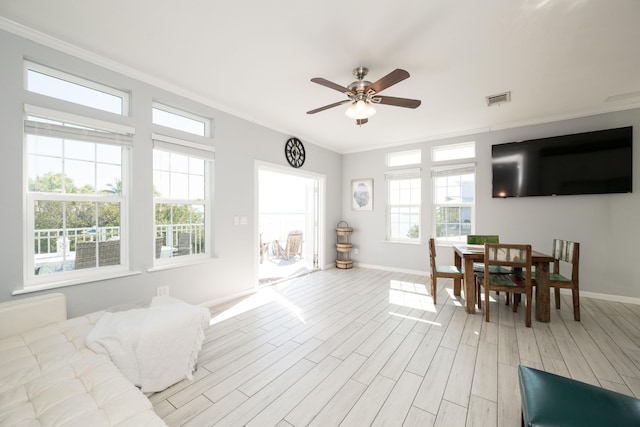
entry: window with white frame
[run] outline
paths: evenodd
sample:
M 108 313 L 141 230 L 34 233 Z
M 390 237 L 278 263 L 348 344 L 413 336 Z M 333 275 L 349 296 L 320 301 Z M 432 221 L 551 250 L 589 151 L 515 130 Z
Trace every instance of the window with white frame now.
M 466 241 L 466 235 L 474 233 L 475 223 L 475 165 L 460 162 L 475 156 L 475 142 L 434 147 L 432 151 L 432 159 L 434 164 L 443 164 L 432 167 L 431 171 L 433 202 L 433 225 L 436 240 L 441 243 L 460 243 Z
M 432 161 L 434 162 L 457 161 L 467 159 L 475 158 L 475 142 L 467 142 L 465 143 L 451 144 L 439 146 L 434 146 L 432 149 Z
M 421 178 L 419 169 L 406 169 L 404 170 L 389 171 L 386 173 L 387 193 L 387 239 L 391 241 L 397 241 L 420 242 L 421 206 Z
M 152 109 L 152 123 L 200 136 L 206 137 L 210 137 L 211 120 L 207 118 L 160 103 L 154 102 Z
M 387 153 L 385 161 L 388 168 L 403 167 L 414 165 L 419 165 L 421 162 L 421 152 L 420 148 L 415 150 L 411 150 L 399 152 Z
M 50 281 L 54 275 L 62 280 L 104 275 L 111 271 L 124 270 L 128 265 L 126 257 L 128 237 L 126 223 L 129 150 L 134 129 L 117 125 L 31 106 L 25 106 L 26 114 L 24 125 L 26 151 L 26 210 L 27 214 L 26 277 L 27 286 Z
M 155 236 L 155 257 L 157 263 L 179 262 L 208 254 L 210 245 L 207 238 L 209 234 L 210 202 L 210 179 L 215 151 L 211 146 L 154 133 L 153 138 L 154 147 L 153 155 L 154 210 Z
M 128 115 L 129 103 L 129 93 L 63 72 L 25 60 L 25 86 L 28 91 L 89 107 L 121 115 Z

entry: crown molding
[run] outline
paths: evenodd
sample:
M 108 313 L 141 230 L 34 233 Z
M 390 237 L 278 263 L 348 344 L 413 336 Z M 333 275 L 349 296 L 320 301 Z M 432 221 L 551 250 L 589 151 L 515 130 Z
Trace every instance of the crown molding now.
M 152 75 L 112 60 L 49 35 L 0 16 L 0 29 L 47 47 L 109 70 L 146 83 L 167 91 L 184 97 L 248 121 L 255 122 L 254 118 L 209 98 L 188 90 L 180 86 L 168 82 Z

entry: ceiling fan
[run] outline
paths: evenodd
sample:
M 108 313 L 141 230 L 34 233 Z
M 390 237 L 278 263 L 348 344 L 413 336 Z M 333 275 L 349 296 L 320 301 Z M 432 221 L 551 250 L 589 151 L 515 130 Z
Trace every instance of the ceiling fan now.
M 368 118 L 372 116 L 376 111 L 373 104 L 383 104 L 415 109 L 421 104 L 420 100 L 377 95 L 383 90 L 411 76 L 407 71 L 400 69 L 396 69 L 373 83 L 363 80 L 369 70 L 365 67 L 358 67 L 353 70 L 353 75 L 358 80 L 345 87 L 319 77 L 310 79 L 313 82 L 344 93 L 348 99 L 324 106 L 307 112 L 307 114 L 314 114 L 347 103 L 351 104 L 345 113 L 350 118 L 355 119 L 358 126 L 368 122 Z

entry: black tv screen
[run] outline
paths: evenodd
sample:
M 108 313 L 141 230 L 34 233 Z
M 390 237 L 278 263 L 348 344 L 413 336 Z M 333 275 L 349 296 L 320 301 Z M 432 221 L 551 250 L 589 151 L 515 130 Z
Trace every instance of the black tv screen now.
M 632 189 L 632 126 L 613 129 L 492 145 L 492 197 L 497 198 L 558 195 L 630 193 Z

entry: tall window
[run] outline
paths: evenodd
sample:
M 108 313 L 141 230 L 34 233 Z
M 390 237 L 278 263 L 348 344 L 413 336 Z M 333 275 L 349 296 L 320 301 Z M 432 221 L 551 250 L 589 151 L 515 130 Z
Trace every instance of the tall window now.
M 58 113 L 35 107 L 26 106 L 27 114 L 24 124 L 27 159 L 27 178 L 26 189 L 27 211 L 28 260 L 27 283 L 34 284 L 50 280 L 51 274 L 69 278 L 101 275 L 113 270 L 124 269 L 127 264 L 125 257 L 127 237 L 125 215 L 128 203 L 126 195 L 127 181 L 126 173 L 133 130 L 123 131 L 120 127 L 105 123 L 99 128 L 95 127 L 98 121 L 87 119 L 91 126 L 84 125 L 83 118 L 62 114 L 63 120 L 51 119 Z
M 174 262 L 204 255 L 209 251 L 207 238 L 209 229 L 210 206 L 209 185 L 214 154 L 213 147 L 154 133 L 153 175 L 154 186 L 155 238 L 155 257 L 160 264 L 172 258 Z
M 475 224 L 475 165 L 460 162 L 475 156 L 475 142 L 434 147 L 432 154 L 433 163 L 442 165 L 434 166 L 431 171 L 433 190 L 433 212 L 435 236 L 436 240 L 440 242 L 456 243 L 466 241 L 466 235 L 474 233 Z
M 386 173 L 387 193 L 387 239 L 393 241 L 420 242 L 421 206 L 421 183 L 420 168 L 410 168 L 421 163 L 421 149 L 386 154 L 386 164 L 388 169 Z

